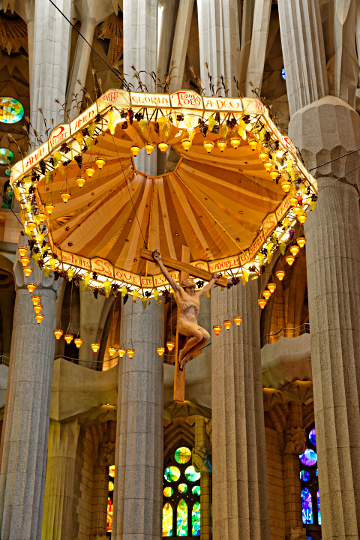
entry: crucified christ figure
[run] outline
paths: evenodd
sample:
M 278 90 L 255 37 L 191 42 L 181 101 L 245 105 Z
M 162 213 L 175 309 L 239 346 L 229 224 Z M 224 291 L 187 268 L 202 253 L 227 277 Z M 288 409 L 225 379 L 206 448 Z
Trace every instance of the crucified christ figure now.
M 154 260 L 160 267 L 163 274 L 175 292 L 178 310 L 178 326 L 177 331 L 188 338 L 183 349 L 180 350 L 178 360 L 180 369 L 182 370 L 193 354 L 204 347 L 210 339 L 209 333 L 198 325 L 197 320 L 200 308 L 200 298 L 210 290 L 222 274 L 215 274 L 207 285 L 199 291 L 195 293 L 195 289 L 196 285 L 194 281 L 188 278 L 183 281 L 180 286 L 171 276 L 161 260 L 161 256 L 158 251 L 154 251 L 153 256 Z

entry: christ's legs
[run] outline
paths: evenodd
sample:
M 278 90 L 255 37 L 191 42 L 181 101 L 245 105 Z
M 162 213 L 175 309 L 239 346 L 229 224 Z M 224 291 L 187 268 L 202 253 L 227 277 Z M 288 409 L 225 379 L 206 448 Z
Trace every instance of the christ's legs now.
M 183 349 L 179 353 L 179 364 L 181 369 L 183 369 L 185 365 L 189 360 L 192 354 L 204 347 L 210 339 L 210 337 L 207 331 L 196 324 L 189 323 L 188 321 L 181 321 L 181 324 L 179 324 L 179 332 L 183 335 L 187 336 L 188 339 Z

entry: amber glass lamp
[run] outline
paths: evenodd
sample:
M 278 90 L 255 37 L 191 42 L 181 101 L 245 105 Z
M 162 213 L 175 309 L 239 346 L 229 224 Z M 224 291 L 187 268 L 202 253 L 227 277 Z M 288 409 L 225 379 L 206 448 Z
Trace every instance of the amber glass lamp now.
M 135 145 L 131 147 L 130 150 L 132 153 L 135 158 L 139 153 L 140 152 L 140 148 L 136 145 Z
M 41 299 L 41 297 L 36 295 L 33 295 L 31 298 L 32 301 L 34 305 L 38 305 L 40 303 Z
M 100 344 L 98 343 L 93 343 L 92 342 L 91 347 L 94 353 L 97 353 L 100 348 Z
M 184 150 L 187 151 L 189 150 L 192 144 L 191 140 L 189 139 L 183 139 L 181 142 L 181 144 Z
M 86 179 L 82 177 L 78 177 L 76 180 L 76 182 L 81 189 L 85 184 L 86 182 Z
M 295 245 L 290 246 L 290 250 L 293 256 L 296 256 L 298 254 L 299 250 L 299 246 L 295 244 Z
M 65 334 L 64 338 L 67 344 L 69 345 L 73 339 L 73 335 L 71 334 Z
M 24 266 L 23 268 L 24 274 L 27 276 L 25 277 L 29 277 L 33 271 L 32 267 L 26 266 Z
M 242 321 L 242 317 L 240 316 L 234 316 L 234 321 L 238 327 L 239 325 L 240 327 L 240 325 Z
M 266 307 L 267 300 L 265 299 L 260 299 L 259 298 L 258 303 L 262 310 L 263 308 L 264 310 L 265 305 Z
M 122 348 L 120 348 L 118 349 L 118 353 L 121 359 L 122 358 L 123 358 L 126 353 L 126 349 Z
M 305 237 L 300 237 L 297 239 L 297 243 L 302 249 L 305 246 L 306 242 L 306 241 Z
M 215 325 L 214 324 L 213 329 L 216 335 L 219 335 L 220 331 L 221 333 L 222 327 L 219 325 Z
M 67 190 L 63 190 L 65 191 L 61 191 L 60 194 L 61 197 L 65 204 L 66 203 L 67 203 L 71 196 L 70 192 Z
M 232 137 L 230 141 L 231 146 L 235 149 L 236 149 L 240 146 L 241 142 L 240 138 L 238 137 Z
M 292 254 L 288 254 L 290 255 L 287 255 L 285 259 L 287 263 L 288 263 L 291 267 L 294 262 L 295 262 L 295 258 Z
M 133 349 L 129 349 L 126 351 L 129 358 L 132 359 L 133 355 L 134 357 L 135 351 L 134 349 Z
M 222 152 L 226 149 L 227 145 L 227 142 L 224 140 L 218 140 L 217 143 L 217 145 L 221 152 Z
M 270 298 L 271 294 L 272 293 L 268 290 L 266 288 L 263 292 L 263 295 L 266 300 L 268 300 Z
M 145 149 L 147 153 L 147 155 L 152 155 L 150 154 L 154 151 L 155 147 L 154 144 L 153 144 L 149 142 L 145 144 Z
M 82 339 L 79 337 L 78 337 L 74 339 L 74 342 L 77 348 L 80 349 L 80 348 L 83 343 L 83 339 Z
M 27 265 L 30 261 L 30 257 L 26 255 L 25 256 L 21 256 L 20 258 L 20 262 L 21 262 L 23 266 L 27 266 Z
M 116 348 L 114 347 L 110 347 L 108 348 L 108 352 L 111 358 L 112 357 L 113 357 L 116 352 Z
M 175 343 L 171 341 L 167 341 L 169 342 L 166 342 L 166 346 L 170 353 L 171 352 L 172 352 L 175 346 Z
M 232 325 L 232 321 L 230 320 L 225 320 L 224 323 L 225 328 L 228 330 L 229 330 Z
M 46 211 L 48 215 L 51 215 L 55 207 L 53 204 L 47 204 L 45 207 L 45 211 Z
M 44 317 L 44 315 L 40 313 L 39 313 L 35 315 L 35 318 L 38 324 L 39 324 L 43 321 Z
M 209 155 L 214 148 L 214 143 L 211 141 L 209 141 L 205 140 L 203 145 Z
M 19 251 L 20 256 L 25 256 L 28 250 L 29 249 L 25 246 L 19 246 L 18 249 L 18 253 Z
M 54 334 L 57 340 L 59 340 L 63 334 L 63 331 L 60 329 L 55 329 L 54 332 Z
M 94 174 L 95 172 L 95 168 L 92 166 L 90 166 L 85 169 L 86 174 L 89 176 L 90 179 Z
M 163 356 L 165 352 L 165 348 L 163 347 L 158 347 L 157 350 L 158 355 L 161 357 Z
M 158 145 L 158 147 L 163 154 L 167 149 L 168 147 L 168 144 L 164 142 L 160 142 Z
M 268 283 L 268 288 L 271 294 L 276 290 L 276 284 L 274 283 Z
M 283 270 L 278 270 L 276 273 L 277 278 L 281 281 L 282 281 L 285 276 L 285 271 Z
M 31 294 L 35 289 L 36 289 L 37 285 L 38 284 L 32 283 L 28 283 L 27 286 L 28 289 Z
M 98 157 L 95 161 L 96 164 L 100 170 L 102 169 L 106 162 L 105 158 L 101 157 Z

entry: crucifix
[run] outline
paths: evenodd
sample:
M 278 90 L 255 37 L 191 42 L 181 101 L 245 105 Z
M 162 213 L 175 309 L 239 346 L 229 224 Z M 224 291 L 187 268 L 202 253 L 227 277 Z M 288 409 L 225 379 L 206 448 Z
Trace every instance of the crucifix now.
M 182 260 L 180 261 L 166 257 L 162 258 L 159 252 L 145 249 L 141 250 L 141 258 L 151 261 L 155 261 L 159 265 L 162 272 L 172 287 L 175 293 L 178 308 L 175 351 L 174 401 L 179 401 L 181 402 L 185 400 L 185 364 L 200 354 L 203 347 L 208 343 L 210 336 L 206 330 L 200 327 L 197 323 L 197 319 L 200 307 L 200 298 L 209 291 L 215 283 L 222 286 L 227 286 L 227 279 L 219 274 L 213 275 L 205 270 L 199 269 L 190 265 L 190 249 L 186 246 L 182 246 Z M 193 280 L 189 278 L 189 275 L 208 281 L 208 284 L 199 291 L 195 293 L 196 284 Z M 179 284 L 171 277 L 166 267 L 181 271 L 180 274 Z

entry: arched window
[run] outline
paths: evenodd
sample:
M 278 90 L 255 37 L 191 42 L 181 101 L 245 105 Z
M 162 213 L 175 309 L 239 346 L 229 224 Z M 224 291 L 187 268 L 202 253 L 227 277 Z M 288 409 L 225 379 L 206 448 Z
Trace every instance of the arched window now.
M 188 447 L 183 446 L 176 449 L 168 463 L 164 471 L 163 508 L 163 536 L 167 537 L 196 536 L 200 536 L 200 475 L 191 464 L 191 452 Z
M 302 519 L 307 531 L 307 538 L 310 540 L 316 540 L 321 534 L 321 523 L 320 496 L 318 478 L 318 473 L 316 445 L 316 429 L 314 427 L 308 431 L 307 440 L 307 447 L 304 453 L 299 456 L 300 462 L 301 495 L 302 507 Z

